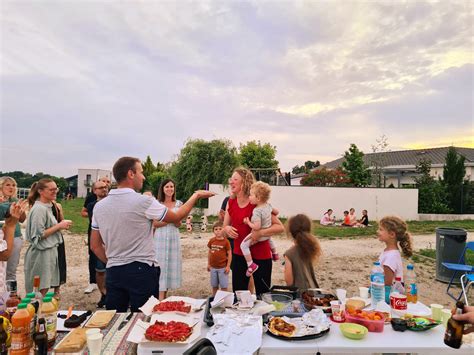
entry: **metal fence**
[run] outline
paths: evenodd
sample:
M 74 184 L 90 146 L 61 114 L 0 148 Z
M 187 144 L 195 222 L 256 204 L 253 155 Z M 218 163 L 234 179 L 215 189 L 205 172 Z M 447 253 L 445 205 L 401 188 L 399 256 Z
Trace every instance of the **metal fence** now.
M 30 188 L 18 188 L 17 198 L 21 199 L 25 199 L 27 198 L 30 191 Z

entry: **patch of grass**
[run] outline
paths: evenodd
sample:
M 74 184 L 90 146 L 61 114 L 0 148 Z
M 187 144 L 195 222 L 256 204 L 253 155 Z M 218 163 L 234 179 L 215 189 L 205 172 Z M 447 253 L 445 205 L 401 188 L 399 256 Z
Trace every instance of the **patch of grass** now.
M 73 224 L 70 229 L 71 232 L 77 234 L 87 234 L 87 230 L 89 222 L 88 218 L 82 217 L 80 213 L 83 207 L 85 198 L 77 198 L 72 200 L 62 200 L 61 204 L 63 208 L 64 218 L 67 219 L 72 220 Z
M 407 222 L 410 233 L 415 234 L 431 234 L 435 233 L 436 228 L 440 227 L 447 228 L 461 228 L 467 231 L 474 231 L 474 220 L 462 220 L 458 221 L 409 221 Z
M 422 255 L 433 259 L 436 260 L 436 250 L 434 249 L 420 249 L 418 252 L 418 254 Z M 465 263 L 469 265 L 474 265 L 474 252 L 470 250 L 467 250 L 465 257 Z M 414 255 L 413 259 L 415 257 Z
M 313 233 L 319 237 L 331 239 L 353 237 L 375 236 L 378 226 L 376 222 L 371 222 L 372 226 L 365 228 L 353 228 L 337 226 L 321 226 L 318 221 L 313 221 Z M 437 227 L 456 228 L 462 228 L 468 231 L 474 231 L 474 220 L 463 220 L 459 221 L 407 221 L 410 233 L 415 234 L 434 234 Z M 81 216 L 80 213 L 84 203 L 84 198 L 77 198 L 73 200 L 67 200 L 60 201 L 63 207 L 65 218 L 73 221 L 73 225 L 70 229 L 72 233 L 83 234 L 87 234 L 88 219 Z M 217 220 L 217 216 L 208 216 L 208 221 L 211 226 Z M 287 218 L 281 218 L 282 223 L 286 224 Z M 185 231 L 184 225 L 180 230 Z M 200 220 L 196 216 L 195 221 Z

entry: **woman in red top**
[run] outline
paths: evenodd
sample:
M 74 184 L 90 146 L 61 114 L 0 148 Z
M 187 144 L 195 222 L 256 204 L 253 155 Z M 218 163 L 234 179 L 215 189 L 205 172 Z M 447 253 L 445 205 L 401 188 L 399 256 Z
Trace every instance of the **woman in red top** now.
M 240 245 L 245 237 L 252 232 L 252 238 L 257 240 L 261 237 L 265 237 L 284 232 L 284 227 L 278 218 L 272 215 L 272 223 L 271 227 L 257 231 L 254 231 L 242 221 L 247 217 L 250 219 L 255 205 L 250 204 L 249 198 L 251 185 L 255 182 L 254 176 L 248 169 L 242 168 L 236 168 L 229 181 L 232 197 L 229 199 L 224 219 L 224 230 L 229 238 L 234 239 L 232 265 L 231 265 L 233 291 L 248 289 L 249 277 L 246 276 L 247 267 L 247 263 L 241 250 Z M 272 256 L 270 246 L 268 241 L 254 244 L 251 248 L 252 257 L 254 261 L 259 267 L 253 276 L 257 295 L 268 291 L 271 284 L 272 260 Z

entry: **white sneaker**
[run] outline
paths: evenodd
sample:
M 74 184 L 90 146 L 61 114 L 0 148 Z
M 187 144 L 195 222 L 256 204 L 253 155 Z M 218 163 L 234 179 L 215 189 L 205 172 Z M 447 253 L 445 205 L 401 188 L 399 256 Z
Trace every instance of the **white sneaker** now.
M 98 289 L 97 284 L 93 283 L 94 284 L 89 284 L 87 288 L 84 291 L 85 294 L 89 294 L 93 292 L 93 291 Z

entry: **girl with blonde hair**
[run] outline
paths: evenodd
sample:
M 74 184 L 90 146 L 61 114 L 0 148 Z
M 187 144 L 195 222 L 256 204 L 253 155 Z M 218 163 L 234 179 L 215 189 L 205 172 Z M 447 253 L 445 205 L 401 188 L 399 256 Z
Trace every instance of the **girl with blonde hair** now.
M 400 277 L 403 283 L 403 265 L 399 246 L 405 258 L 411 257 L 413 253 L 411 236 L 408 232 L 407 224 L 403 220 L 396 216 L 386 216 L 379 221 L 379 227 L 377 231 L 377 235 L 379 240 L 385 243 L 385 248 L 379 258 L 380 263 L 384 270 L 386 293 L 389 286 L 391 287 L 396 277 Z

